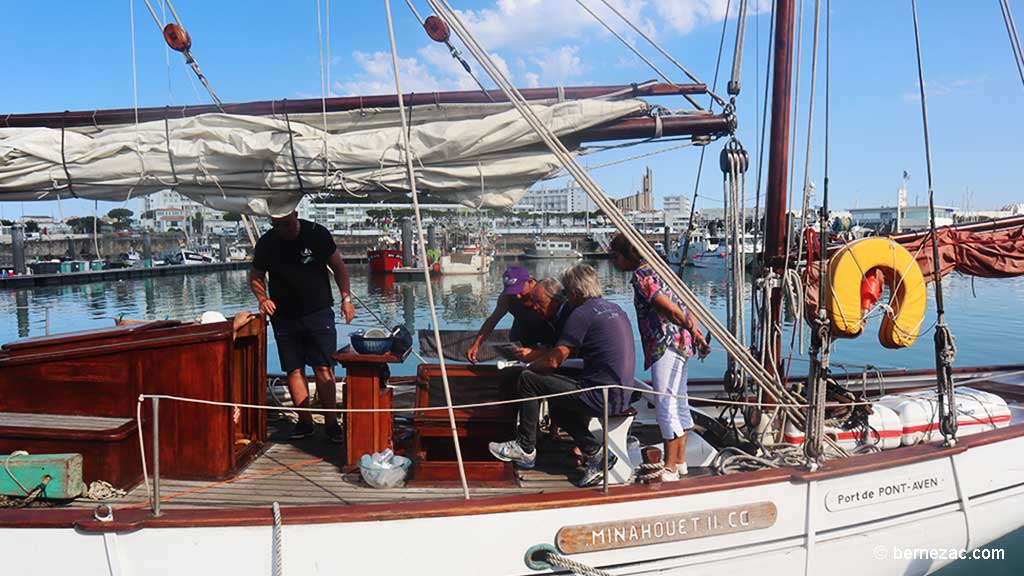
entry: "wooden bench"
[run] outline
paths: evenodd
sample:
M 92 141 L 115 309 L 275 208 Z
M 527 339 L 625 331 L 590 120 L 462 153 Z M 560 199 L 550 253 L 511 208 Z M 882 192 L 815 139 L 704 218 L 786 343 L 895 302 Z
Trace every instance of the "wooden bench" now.
M 86 484 L 94 480 L 105 480 L 118 488 L 127 489 L 138 483 L 143 476 L 138 444 L 138 430 L 134 419 L 124 418 L 13 412 L 0 412 L 0 454 L 10 454 L 17 450 L 25 450 L 31 454 L 80 453 L 83 458 L 83 480 Z

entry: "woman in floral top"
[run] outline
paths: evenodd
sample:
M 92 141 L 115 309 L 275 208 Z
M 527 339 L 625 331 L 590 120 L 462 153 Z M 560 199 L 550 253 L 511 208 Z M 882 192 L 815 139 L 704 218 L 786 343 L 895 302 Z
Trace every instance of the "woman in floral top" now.
M 687 359 L 696 352 L 703 359 L 711 350 L 698 325 L 678 298 L 621 233 L 612 240 L 609 253 L 612 261 L 620 270 L 633 272 L 631 283 L 634 289 L 634 301 L 645 358 L 644 367 L 652 370 L 652 383 L 655 390 L 672 396 L 657 395 L 655 400 L 657 419 L 664 442 L 665 469 L 662 474 L 662 481 L 674 481 L 686 474 L 685 451 L 687 430 L 693 427 L 689 404 L 685 397 L 687 393 Z

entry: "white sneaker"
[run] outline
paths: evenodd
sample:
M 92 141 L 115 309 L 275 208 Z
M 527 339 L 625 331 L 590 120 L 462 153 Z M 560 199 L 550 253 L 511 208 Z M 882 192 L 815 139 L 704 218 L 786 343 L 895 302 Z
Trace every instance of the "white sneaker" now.
M 490 453 L 496 458 L 503 461 L 516 463 L 519 468 L 530 469 L 534 467 L 536 458 L 536 449 L 528 453 L 523 450 L 516 440 L 511 440 L 506 442 L 492 442 L 488 444 Z
M 688 470 L 687 465 L 684 461 L 684 463 L 680 463 L 676 465 L 676 474 L 680 477 L 688 475 Z
M 600 450 L 592 455 L 584 455 L 585 469 L 583 473 L 577 482 L 577 486 L 582 487 L 590 487 L 595 486 L 603 482 L 604 478 L 604 452 Z M 612 470 L 617 463 L 619 458 L 614 454 L 609 454 L 608 469 Z
M 663 469 L 660 476 L 660 480 L 662 483 L 671 482 L 676 482 L 680 480 L 680 476 L 677 472 L 670 471 L 667 469 Z

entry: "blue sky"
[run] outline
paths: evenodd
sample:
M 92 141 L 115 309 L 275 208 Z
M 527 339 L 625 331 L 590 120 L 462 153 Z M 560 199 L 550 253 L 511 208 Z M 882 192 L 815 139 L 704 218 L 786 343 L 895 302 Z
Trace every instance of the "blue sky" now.
M 964 3 L 947 0 L 919 1 L 938 202 L 961 207 L 970 193 L 972 208 L 993 208 L 1024 200 L 1018 177 L 1024 89 L 1017 73 L 997 2 Z M 926 200 L 926 178 L 910 2 L 889 0 L 835 0 L 832 10 L 831 206 L 838 208 L 892 203 L 903 170 L 910 172 L 910 200 Z M 0 114 L 133 106 L 130 2 L 5 1 L 0 27 L 2 52 Z M 218 95 L 226 102 L 320 96 L 321 88 L 315 1 L 252 0 L 245 2 L 177 0 L 174 5 L 193 39 L 193 50 Z M 483 45 L 503 62 L 518 85 L 583 85 L 643 81 L 656 75 L 571 0 L 454 0 Z M 393 92 L 383 1 L 372 0 L 330 2 L 331 93 L 338 95 Z M 711 84 L 726 0 L 619 0 L 615 1 L 701 79 Z M 139 106 L 209 102 L 198 82 L 193 83 L 180 55 L 172 52 L 168 67 L 163 41 L 143 2 L 134 2 Z M 442 48 L 428 39 L 402 0 L 393 0 L 404 88 L 415 91 L 468 88 L 473 85 Z M 685 149 L 593 172 L 608 194 L 620 196 L 634 191 L 647 164 L 654 170 L 655 196 L 692 192 L 699 151 Z M 759 14 L 749 19 L 743 66 L 743 91 L 739 99 L 740 138 L 756 156 L 757 103 L 762 96 L 769 23 L 766 0 L 751 0 Z M 802 187 L 814 1 L 805 0 L 795 190 Z M 822 34 L 811 175 L 821 190 L 824 114 L 824 38 Z M 716 161 L 721 142 L 709 149 L 698 207 L 720 205 L 721 183 Z M 0 204 L 4 217 L 57 212 L 53 203 Z M 659 148 L 657 144 L 592 157 L 593 164 Z M 724 91 L 736 20 L 730 17 L 720 91 Z M 641 42 L 644 52 L 675 81 L 683 75 Z M 91 204 L 64 202 L 65 215 L 91 212 Z M 594 10 L 614 21 L 598 0 L 585 0 Z M 413 0 L 422 15 L 430 12 L 425 0 Z M 1024 2 L 1010 2 L 1019 17 L 1024 17 Z M 754 177 L 749 178 L 748 197 L 753 197 Z M 162 0 L 151 0 L 159 14 Z M 683 108 L 683 101 L 662 102 Z M 100 205 L 103 213 L 118 204 Z

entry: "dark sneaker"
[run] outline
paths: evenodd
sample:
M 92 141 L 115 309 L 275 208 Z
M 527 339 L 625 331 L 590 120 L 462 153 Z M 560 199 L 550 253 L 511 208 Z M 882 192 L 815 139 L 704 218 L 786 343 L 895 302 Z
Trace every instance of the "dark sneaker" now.
M 312 422 L 307 422 L 300 420 L 295 425 L 292 430 L 288 435 L 288 439 L 295 440 L 306 438 L 312 436 L 314 432 L 314 426 Z
M 599 450 L 598 452 L 592 455 L 585 455 L 584 460 L 586 467 L 582 475 L 577 483 L 577 487 L 590 487 L 595 486 L 603 482 L 604 476 L 604 471 L 603 452 Z M 609 454 L 608 469 L 610 470 L 614 467 L 618 460 L 617 456 L 613 454 Z
M 325 425 L 325 435 L 329 441 L 336 444 L 340 444 L 345 441 L 345 437 L 340 425 L 336 423 L 332 425 Z
M 493 442 L 489 443 L 489 449 L 491 454 L 496 458 L 502 461 L 516 463 L 519 468 L 530 469 L 534 467 L 536 458 L 536 449 L 526 454 L 516 440 L 511 440 L 506 442 Z

